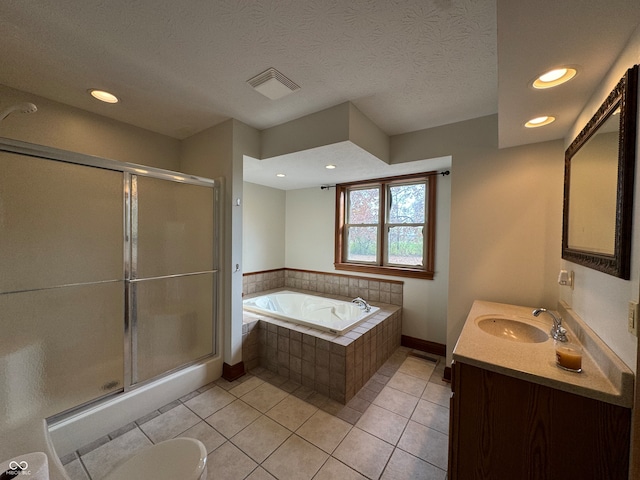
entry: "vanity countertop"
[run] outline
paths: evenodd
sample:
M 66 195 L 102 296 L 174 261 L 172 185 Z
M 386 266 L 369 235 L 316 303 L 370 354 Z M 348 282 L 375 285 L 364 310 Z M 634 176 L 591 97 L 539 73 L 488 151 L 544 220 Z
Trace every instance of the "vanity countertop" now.
M 632 408 L 634 374 L 597 336 L 579 317 L 565 305 L 561 305 L 560 312 L 564 320 L 563 325 L 568 329 L 571 340 L 583 346 L 582 373 L 576 373 L 563 370 L 556 366 L 554 340 L 550 337 L 545 341 L 538 343 L 527 343 L 515 342 L 494 336 L 482 330 L 476 323 L 477 318 L 491 315 L 511 318 L 540 328 L 547 332 L 551 329 L 552 321 L 548 315 L 532 316 L 533 307 L 525 307 L 477 300 L 474 302 L 453 352 L 454 360 L 502 374 L 624 407 Z

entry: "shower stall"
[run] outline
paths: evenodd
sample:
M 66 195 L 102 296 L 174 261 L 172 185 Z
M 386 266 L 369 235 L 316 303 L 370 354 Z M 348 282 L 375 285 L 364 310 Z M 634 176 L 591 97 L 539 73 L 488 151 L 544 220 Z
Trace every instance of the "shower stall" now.
M 175 371 L 216 355 L 217 338 L 220 181 L 0 139 L 0 406 L 0 425 L 17 427 L 26 418 L 58 417 L 103 399 L 139 388 Z

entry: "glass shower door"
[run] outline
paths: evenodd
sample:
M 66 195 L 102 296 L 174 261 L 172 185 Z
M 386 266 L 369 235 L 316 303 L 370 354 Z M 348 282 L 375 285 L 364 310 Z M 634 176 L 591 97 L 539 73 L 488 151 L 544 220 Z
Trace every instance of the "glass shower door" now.
M 132 328 L 132 384 L 143 382 L 209 355 L 215 353 L 214 323 L 215 274 L 214 255 L 214 188 L 176 182 L 162 179 L 131 175 L 131 262 L 129 287 L 130 316 Z
M 0 140 L 0 423 L 19 430 L 21 422 L 37 417 L 42 418 L 63 415 L 216 353 L 217 221 L 218 184 L 213 180 L 179 175 L 174 172 L 149 168 L 141 175 L 139 166 L 20 143 L 8 145 Z
M 43 418 L 86 403 L 123 388 L 124 368 L 124 270 L 123 173 L 114 171 L 0 152 L 0 424 L 19 425 L 21 421 L 38 415 Z

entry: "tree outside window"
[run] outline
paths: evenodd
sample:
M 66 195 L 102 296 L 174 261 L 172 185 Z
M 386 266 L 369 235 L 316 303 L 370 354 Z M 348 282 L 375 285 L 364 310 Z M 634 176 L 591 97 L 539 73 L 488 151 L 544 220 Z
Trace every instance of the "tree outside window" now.
M 432 279 L 435 232 L 435 171 L 422 174 L 337 185 L 336 238 L 336 269 L 358 271 Z

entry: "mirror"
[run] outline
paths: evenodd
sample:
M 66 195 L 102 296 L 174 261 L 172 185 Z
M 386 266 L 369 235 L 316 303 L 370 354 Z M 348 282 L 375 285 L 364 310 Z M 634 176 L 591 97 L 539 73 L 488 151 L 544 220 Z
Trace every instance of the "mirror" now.
M 585 127 L 565 152 L 565 171 L 562 258 L 624 279 L 630 279 L 630 265 L 634 182 L 635 172 L 637 100 L 638 88 L 638 65 L 628 71 Z

